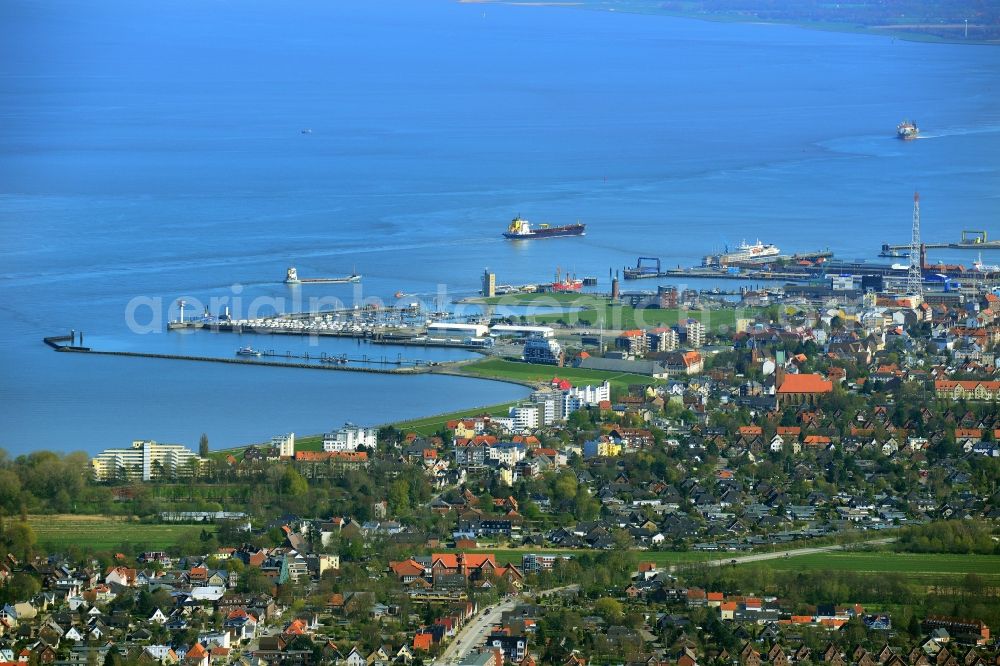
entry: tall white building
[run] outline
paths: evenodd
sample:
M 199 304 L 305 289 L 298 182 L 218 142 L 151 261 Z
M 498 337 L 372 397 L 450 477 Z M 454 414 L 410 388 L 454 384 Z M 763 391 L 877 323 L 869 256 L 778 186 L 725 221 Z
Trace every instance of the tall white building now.
M 556 392 L 545 390 L 547 391 L 537 391 L 532 394 L 531 399 L 532 404 L 539 405 L 541 425 L 547 426 L 551 425 L 562 418 L 562 404 L 561 395 Z
M 331 452 L 338 452 L 353 451 L 362 446 L 373 450 L 377 444 L 377 429 L 361 427 L 347 422 L 343 427 L 336 431 L 324 435 L 323 446 L 324 451 Z
M 285 435 L 276 436 L 272 438 L 271 446 L 279 449 L 279 456 L 283 458 L 294 458 L 295 452 L 295 437 L 294 433 L 289 433 Z
M 204 461 L 192 450 L 180 444 L 161 444 L 151 440 L 134 440 L 130 448 L 113 448 L 105 450 L 91 461 L 92 470 L 95 478 L 100 481 L 119 479 L 142 480 L 147 481 L 161 475 L 168 478 L 190 476 L 193 470 L 197 470 Z
M 589 385 L 581 387 L 573 387 L 563 392 L 562 400 L 563 402 L 563 418 L 567 417 L 574 412 L 586 406 L 595 406 L 604 401 L 609 401 L 611 397 L 610 383 L 606 381 L 602 384 L 597 386 Z
M 650 351 L 657 352 L 673 351 L 677 349 L 679 345 L 679 340 L 677 332 L 670 328 L 665 327 L 652 330 L 647 334 L 648 340 L 648 347 Z
M 515 431 L 522 431 L 536 429 L 540 426 L 540 413 L 544 413 L 543 408 L 536 404 L 523 404 L 509 408 L 509 416 L 514 420 L 513 427 Z
M 699 348 L 705 345 L 705 326 L 699 321 L 692 319 L 688 319 L 686 323 L 686 337 L 687 346 L 693 348 Z
M 534 336 L 528 338 L 525 342 L 523 350 L 523 357 L 526 362 L 559 365 L 562 363 L 563 352 L 559 343 L 554 340 L 545 338 L 540 336 Z M 493 327 L 495 332 L 497 327 Z

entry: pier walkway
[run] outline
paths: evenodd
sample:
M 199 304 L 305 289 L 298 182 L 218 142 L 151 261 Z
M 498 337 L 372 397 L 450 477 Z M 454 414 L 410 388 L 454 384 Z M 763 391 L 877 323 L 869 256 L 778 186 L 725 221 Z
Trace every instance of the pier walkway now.
M 342 363 L 329 363 L 317 364 L 301 362 L 263 360 L 263 357 L 243 358 L 230 358 L 128 351 L 96 351 L 87 347 L 68 345 L 59 343 L 72 341 L 71 336 L 55 336 L 44 338 L 43 342 L 60 353 L 77 353 L 102 356 L 110 356 L 219 363 L 256 366 L 279 367 L 378 374 L 411 375 L 430 373 L 435 364 L 431 363 L 407 367 L 387 368 L 377 368 L 361 366 L 353 366 Z M 370 360 L 366 362 L 380 362 Z

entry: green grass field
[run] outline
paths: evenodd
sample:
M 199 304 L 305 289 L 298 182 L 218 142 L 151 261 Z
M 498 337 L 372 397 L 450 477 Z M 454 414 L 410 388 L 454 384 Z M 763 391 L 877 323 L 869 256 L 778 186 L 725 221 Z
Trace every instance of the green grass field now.
M 479 298 L 469 299 L 469 302 L 481 303 L 492 305 L 508 305 L 527 306 L 531 305 L 555 307 L 562 306 L 576 306 L 587 307 L 599 302 L 607 302 L 608 298 L 594 294 L 578 293 L 555 292 L 553 293 L 522 293 L 510 294 L 488 298 Z
M 309 435 L 311 436 L 296 437 L 295 446 L 295 451 L 322 451 L 323 435 Z
M 485 414 L 493 416 L 507 416 L 509 407 L 517 403 L 509 402 L 491 406 L 469 409 L 406 421 L 393 424 L 396 429 L 405 432 L 415 432 L 422 435 L 429 435 L 439 431 L 445 425 L 447 421 Z
M 475 376 L 499 378 L 533 382 L 548 382 L 555 376 L 568 380 L 574 385 L 599 384 L 608 379 L 614 387 L 625 388 L 631 384 L 655 384 L 659 381 L 642 375 L 565 367 L 561 368 L 556 367 L 495 359 L 486 360 L 462 366 L 461 372 Z
M 60 550 L 73 545 L 96 550 L 112 550 L 124 543 L 143 544 L 154 550 L 165 549 L 200 533 L 202 529 L 215 530 L 215 526 L 144 524 L 130 522 L 114 517 L 74 515 L 29 515 L 29 523 L 35 533 L 39 545 L 48 550 Z
M 991 583 L 1000 582 L 1000 556 L 937 554 L 908 554 L 889 551 L 834 552 L 794 556 L 736 565 L 741 567 L 762 566 L 782 571 L 848 571 L 873 574 L 902 573 L 912 576 L 917 580 L 931 584 L 935 578 L 952 578 L 972 573 L 987 577 Z M 653 562 L 660 567 L 698 563 L 721 559 L 726 560 L 739 557 L 744 554 L 698 552 L 694 551 L 634 551 L 629 554 L 635 562 Z M 520 563 L 522 555 L 528 553 L 563 553 L 573 555 L 602 552 L 582 549 L 521 548 L 517 549 L 481 547 L 472 552 L 491 552 L 496 554 L 498 563 Z
M 722 557 L 724 555 L 690 551 L 632 551 L 628 554 L 636 563 L 643 562 L 654 562 L 659 567 L 700 562 L 704 562 Z M 495 553 L 498 564 L 506 564 L 513 563 L 520 566 L 523 555 L 531 553 L 536 554 L 563 554 L 579 556 L 585 554 L 594 555 L 605 551 L 585 549 L 522 548 L 515 549 L 507 548 L 495 548 L 481 547 L 468 552 L 474 552 Z M 448 548 L 443 552 L 449 552 Z
M 724 327 L 730 329 L 735 325 L 736 315 L 733 309 L 717 309 L 698 311 L 650 308 L 638 309 L 629 306 L 609 305 L 603 303 L 577 312 L 535 314 L 526 318 L 534 324 L 550 324 L 564 322 L 571 325 L 578 323 L 591 327 L 601 326 L 610 330 L 646 329 L 677 324 L 679 319 L 692 318 L 703 322 L 709 330 L 717 330 Z
M 552 312 L 540 312 L 524 316 L 529 322 L 537 324 L 552 324 L 562 322 L 572 325 L 577 323 L 592 327 L 602 326 L 606 329 L 615 330 L 671 326 L 678 323 L 679 319 L 693 318 L 703 322 L 709 329 L 716 330 L 722 327 L 732 328 L 736 319 L 736 310 L 717 308 L 701 311 L 693 311 L 677 309 L 642 308 L 636 309 L 628 305 L 612 304 L 606 296 L 582 293 L 547 293 L 543 294 L 513 294 L 476 301 L 492 305 L 531 306 L 555 308 L 580 307 L 580 311 Z
M 916 554 L 887 551 L 866 552 L 837 552 L 814 554 L 768 560 L 759 564 L 778 570 L 813 571 L 817 570 L 848 571 L 868 573 L 901 573 L 918 575 L 923 579 L 938 576 L 952 576 L 973 573 L 1000 579 L 1000 555 Z

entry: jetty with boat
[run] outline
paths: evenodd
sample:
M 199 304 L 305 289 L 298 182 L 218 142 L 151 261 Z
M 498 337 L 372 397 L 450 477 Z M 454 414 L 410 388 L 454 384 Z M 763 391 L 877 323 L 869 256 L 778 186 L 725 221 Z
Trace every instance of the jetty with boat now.
M 928 242 L 922 245 L 928 249 L 948 249 L 971 250 L 1000 250 L 1000 240 L 989 240 L 987 230 L 962 230 L 960 240 L 956 242 L 946 242 L 942 243 Z M 911 249 L 909 244 L 886 244 L 882 245 L 880 256 L 904 256 Z

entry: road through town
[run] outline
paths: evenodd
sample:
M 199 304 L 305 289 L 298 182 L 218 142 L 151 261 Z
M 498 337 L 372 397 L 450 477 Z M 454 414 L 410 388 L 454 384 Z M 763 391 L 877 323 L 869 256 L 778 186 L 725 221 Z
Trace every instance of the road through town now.
M 521 600 L 520 596 L 516 595 L 508 598 L 495 605 L 477 614 L 472 620 L 465 624 L 434 663 L 442 665 L 455 663 L 467 654 L 475 647 L 483 643 L 493 626 L 499 623 L 503 613 L 514 609 Z M 561 591 L 578 589 L 579 585 L 572 585 L 540 591 L 537 596 L 547 596 Z

